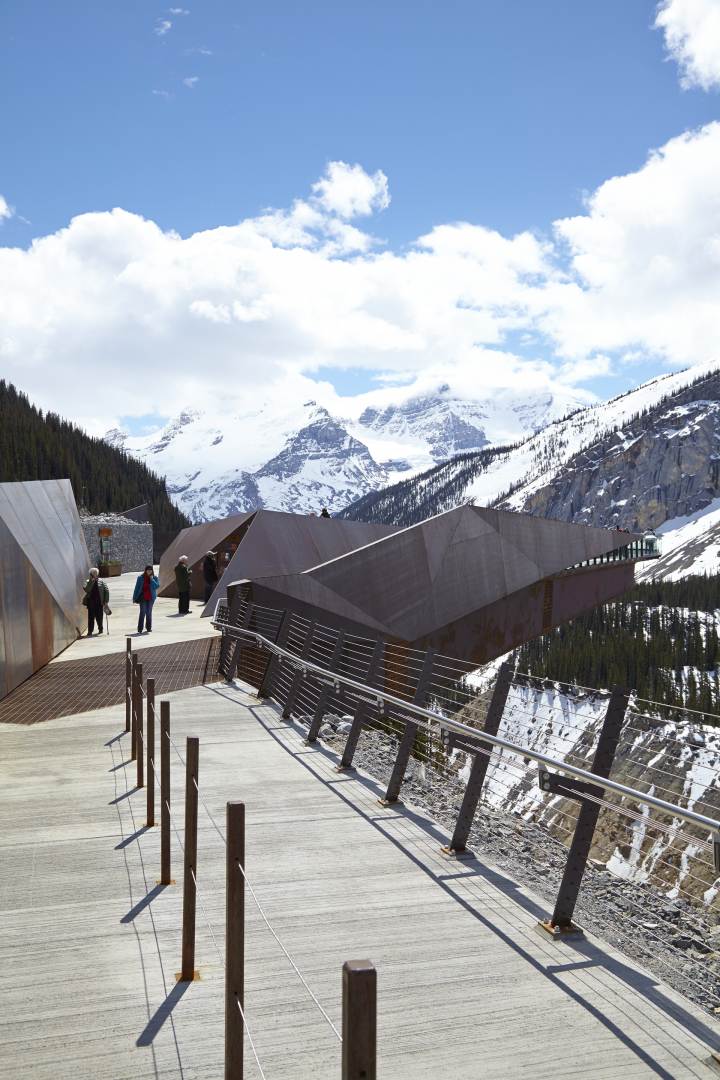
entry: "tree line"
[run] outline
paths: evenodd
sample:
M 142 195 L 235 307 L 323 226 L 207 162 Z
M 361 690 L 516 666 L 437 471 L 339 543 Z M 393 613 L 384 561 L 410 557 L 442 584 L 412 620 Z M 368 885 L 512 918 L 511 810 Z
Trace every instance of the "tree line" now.
M 167 493 L 165 480 L 148 469 L 146 465 L 98 438 L 89 436 L 75 425 L 51 412 L 44 413 L 30 402 L 27 396 L 5 381 L 0 379 L 0 482 L 58 479 L 70 478 L 78 505 L 92 513 L 121 512 L 147 502 L 152 525 L 160 532 L 173 534 L 191 523 L 175 506 Z
M 661 581 L 639 584 L 621 600 L 602 606 L 526 644 L 514 653 L 520 670 L 554 680 L 586 686 L 608 688 L 616 684 L 636 691 L 639 697 L 671 706 L 683 706 L 712 714 L 720 712 L 720 684 L 718 673 L 720 646 L 718 623 L 720 616 L 720 575 L 690 576 L 677 582 Z M 713 722 L 712 715 L 705 722 Z

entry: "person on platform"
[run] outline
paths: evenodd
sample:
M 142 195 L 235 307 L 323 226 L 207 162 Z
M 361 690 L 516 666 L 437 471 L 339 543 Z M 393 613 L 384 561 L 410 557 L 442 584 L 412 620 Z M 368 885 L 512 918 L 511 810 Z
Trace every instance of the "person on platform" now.
M 205 588 L 205 592 L 204 596 L 205 604 L 209 601 L 218 581 L 218 573 L 216 559 L 216 553 L 212 551 L 208 551 L 203 562 L 203 572 Z
M 99 569 L 94 567 L 89 570 L 89 576 L 84 585 L 83 605 L 88 609 L 88 637 L 93 635 L 96 623 L 100 635 L 103 631 L 103 617 L 105 605 L 109 604 L 109 591 L 106 585 L 99 577 Z
M 322 518 L 329 519 L 331 516 L 327 508 L 323 507 L 321 511 L 320 516 Z
M 137 577 L 133 597 L 133 603 L 139 604 L 140 609 L 139 613 L 137 633 L 141 634 L 144 627 L 148 633 L 152 632 L 152 610 L 157 594 L 159 586 L 159 579 L 155 576 L 153 565 L 147 565 L 142 574 Z
M 188 558 L 186 555 L 182 555 L 179 559 L 174 571 L 178 592 L 178 614 L 184 615 L 189 613 L 190 595 L 190 582 L 192 571 L 187 568 Z

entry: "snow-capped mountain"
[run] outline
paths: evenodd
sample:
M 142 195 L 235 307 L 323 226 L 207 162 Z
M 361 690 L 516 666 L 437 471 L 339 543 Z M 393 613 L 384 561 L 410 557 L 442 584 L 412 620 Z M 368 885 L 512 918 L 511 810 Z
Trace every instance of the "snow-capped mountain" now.
M 551 423 L 516 446 L 490 448 L 460 455 L 446 463 L 365 498 L 345 510 L 345 516 L 408 524 L 470 500 L 564 520 L 639 530 L 653 528 L 663 536 L 664 559 L 645 568 L 644 574 L 674 576 L 720 568 L 713 562 L 720 550 L 720 370 L 704 365 L 651 381 L 611 401 L 581 409 L 567 418 Z
M 464 451 L 520 440 L 578 407 L 582 399 L 572 391 L 517 394 L 508 390 L 493 391 L 481 400 L 470 400 L 444 383 L 421 395 L 385 390 L 340 400 L 342 410 L 333 413 L 316 399 L 294 404 L 270 398 L 250 406 L 243 401 L 221 404 L 213 411 L 187 409 L 150 437 L 132 437 L 116 429 L 106 434 L 106 441 L 145 461 L 157 473 L 167 477 L 168 489 L 176 504 L 196 522 L 259 506 L 298 512 L 318 511 L 323 505 L 336 512 L 360 497 Z

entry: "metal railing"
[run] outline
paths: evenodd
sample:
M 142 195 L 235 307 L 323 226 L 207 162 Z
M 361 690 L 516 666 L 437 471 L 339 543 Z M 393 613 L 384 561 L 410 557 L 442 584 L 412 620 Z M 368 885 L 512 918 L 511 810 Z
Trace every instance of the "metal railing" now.
M 246 588 L 217 606 L 213 623 L 223 633 L 220 669 L 229 680 L 237 674 L 280 705 L 283 717 L 303 723 L 308 744 L 326 734 L 334 750 L 342 738 L 338 770 L 348 769 L 367 741 L 366 767 L 377 778 L 378 761 L 390 775 L 383 804 L 398 802 L 403 783 L 413 799 L 423 799 L 422 783 L 431 777 L 451 786 L 445 801 L 461 802 L 445 854 L 461 857 L 469 844 L 488 847 L 489 837 L 474 820 L 480 804 L 510 812 L 534 840 L 541 836 L 551 844 L 557 869 L 557 891 L 551 915 L 539 925 L 555 937 L 580 932 L 572 919 L 586 877 L 588 888 L 597 886 L 598 866 L 626 879 L 627 912 L 617 913 L 625 943 L 633 955 L 664 976 L 668 973 L 707 1009 L 720 1007 L 720 992 L 709 968 L 698 982 L 684 957 L 675 965 L 649 923 L 641 884 L 651 882 L 668 901 L 683 900 L 697 910 L 720 902 L 720 811 L 709 767 L 695 761 L 691 778 L 678 786 L 678 772 L 661 762 L 652 738 L 658 724 L 640 712 L 631 694 L 618 688 L 611 692 L 566 685 L 562 688 L 502 665 L 490 701 L 471 663 L 390 642 L 369 640 L 316 624 L 298 615 L 250 603 Z M 568 718 L 552 695 L 573 701 L 574 716 Z M 547 866 L 532 882 L 548 892 Z M 341 732 L 323 727 L 328 716 L 344 722 Z M 710 781 L 705 792 L 696 792 L 698 775 Z M 610 774 L 625 769 L 621 780 Z
M 247 875 L 245 861 L 245 803 L 235 801 L 226 803 L 226 830 L 221 829 L 203 797 L 199 781 L 200 739 L 188 735 L 184 757 L 171 736 L 170 701 L 160 702 L 160 771 L 155 766 L 155 680 L 148 678 L 143 686 L 143 669 L 127 637 L 126 666 L 126 733 L 131 735 L 131 759 L 137 763 L 136 791 L 146 787 L 147 807 L 146 829 L 154 826 L 155 792 L 158 785 L 161 799 L 160 886 L 174 885 L 171 875 L 171 841 L 174 832 L 183 862 L 181 948 L 179 982 L 190 982 L 200 977 L 196 967 L 196 924 L 198 904 L 225 975 L 225 1023 L 224 1080 L 243 1080 L 245 1035 L 260 1077 L 266 1076 L 247 1016 L 245 998 L 245 891 L 249 893 L 263 921 L 311 999 L 341 1045 L 340 1080 L 376 1079 L 377 978 L 374 966 L 367 960 L 348 960 L 342 966 L 342 1025 L 339 1031 L 267 915 L 255 887 Z M 221 949 L 198 884 L 198 807 L 202 807 L 226 850 L 225 894 L 226 898 L 225 947 Z M 171 748 L 185 771 L 183 834 L 171 811 Z M 145 703 L 147 725 L 142 724 Z

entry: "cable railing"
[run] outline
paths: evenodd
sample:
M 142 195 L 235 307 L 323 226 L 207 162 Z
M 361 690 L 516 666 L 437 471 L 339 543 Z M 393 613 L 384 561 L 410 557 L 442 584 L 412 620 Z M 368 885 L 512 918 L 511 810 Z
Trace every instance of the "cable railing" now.
M 160 841 L 161 885 L 171 885 L 171 833 L 183 857 L 182 939 L 180 981 L 192 981 L 199 976 L 195 969 L 196 918 L 198 904 L 220 965 L 225 969 L 226 990 L 225 1073 L 228 1080 L 243 1080 L 243 1032 L 246 1037 L 260 1077 L 265 1080 L 266 1074 L 248 1018 L 244 998 L 244 890 L 250 894 L 262 921 L 336 1040 L 342 1045 L 342 1080 L 376 1076 L 376 979 L 374 967 L 366 961 L 348 961 L 343 967 L 342 1034 L 308 982 L 299 964 L 273 924 L 245 868 L 245 804 L 226 803 L 227 823 L 223 831 L 203 795 L 199 781 L 199 739 L 187 736 L 185 756 L 170 734 L 170 702 L 160 702 L 160 773 L 155 765 L 155 682 L 150 678 L 143 686 L 143 669 L 127 638 L 126 673 L 126 730 L 131 736 L 131 760 L 136 760 L 138 770 L 137 789 L 147 786 L 148 826 L 154 824 L 155 791 L 159 784 L 161 811 L 161 837 Z M 210 905 L 198 884 L 198 806 L 202 808 L 226 851 L 226 919 L 224 955 L 221 946 L 222 933 L 209 916 Z M 171 809 L 170 762 L 171 749 L 185 770 L 185 820 L 182 830 Z M 237 884 L 238 873 L 243 887 Z
M 413 783 L 453 785 L 449 802 L 461 803 L 446 854 L 463 857 L 473 831 L 479 845 L 486 843 L 474 820 L 479 803 L 512 813 L 522 828 L 537 828 L 561 851 L 565 864 L 551 916 L 542 925 L 552 935 L 579 932 L 572 918 L 586 870 L 594 884 L 599 867 L 624 880 L 629 891 L 651 883 L 668 902 L 684 901 L 689 909 L 716 909 L 720 901 L 720 790 L 698 783 L 713 777 L 702 763 L 696 763 L 692 782 L 683 780 L 683 770 L 651 744 L 647 726 L 637 729 L 636 700 L 632 694 L 564 683 L 502 667 L 492 695 L 472 664 L 433 652 L 347 634 L 288 612 L 275 612 L 276 634 L 264 635 L 252 629 L 260 605 L 251 604 L 248 590 L 242 588 L 215 609 L 214 625 L 222 631 L 221 670 L 228 679 L 238 674 L 280 705 L 283 718 L 299 720 L 306 727 L 306 742 L 314 743 L 327 717 L 336 723 L 321 732 L 340 753 L 339 771 L 351 767 L 357 751 L 373 775 L 390 773 L 384 804 L 397 801 L 402 787 L 423 797 Z M 700 990 L 683 967 L 663 957 L 660 967 L 694 989 L 694 997 L 708 1009 L 720 1003 L 710 970 Z M 265 651 L 264 669 L 254 677 L 244 666 L 243 651 Z M 625 940 L 630 943 L 637 937 L 626 924 Z M 322 640 L 322 663 L 313 643 Z

